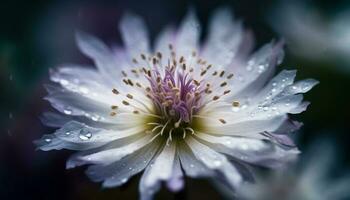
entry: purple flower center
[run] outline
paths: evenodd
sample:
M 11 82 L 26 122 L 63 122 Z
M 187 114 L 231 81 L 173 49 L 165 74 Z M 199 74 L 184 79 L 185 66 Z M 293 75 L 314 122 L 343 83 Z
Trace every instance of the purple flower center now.
M 156 69 L 152 70 L 152 71 L 147 78 L 150 83 L 150 87 L 149 96 L 153 101 L 156 111 L 162 116 L 168 120 L 171 120 L 174 124 L 175 128 L 179 126 L 181 122 L 190 123 L 194 114 L 198 112 L 202 105 L 202 94 L 204 91 L 202 86 L 196 81 L 191 78 L 188 73 L 175 72 L 174 68 L 170 68 L 164 70 L 164 76 Z

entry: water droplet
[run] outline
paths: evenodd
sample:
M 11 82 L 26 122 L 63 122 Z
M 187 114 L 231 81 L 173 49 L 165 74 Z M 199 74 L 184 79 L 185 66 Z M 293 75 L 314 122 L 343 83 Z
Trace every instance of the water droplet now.
M 64 114 L 71 115 L 72 114 L 72 110 L 69 108 L 65 109 L 64 109 L 63 113 L 64 111 Z
M 50 138 L 46 138 L 45 141 L 45 142 L 50 143 L 52 140 Z
M 232 111 L 234 112 L 238 112 L 240 108 L 238 107 L 232 107 Z
M 189 167 L 194 168 L 194 165 L 192 164 L 189 165 L 191 166 Z
M 89 89 L 85 87 L 80 87 L 79 90 L 82 94 L 88 94 L 89 93 Z
M 287 103 L 284 105 L 288 106 L 291 104 Z
M 265 106 L 263 108 L 264 111 L 268 111 L 269 107 Z
M 64 133 L 66 134 L 64 135 L 68 135 L 67 136 L 71 134 L 72 133 L 68 131 Z
M 88 131 L 84 129 L 81 129 L 80 133 L 79 134 L 79 138 L 82 140 L 89 140 L 92 136 L 92 134 Z
M 222 164 L 220 160 L 215 160 L 214 162 L 214 166 L 218 167 L 219 166 Z
M 266 67 L 266 65 L 264 64 L 260 64 L 258 67 L 258 73 L 263 73 L 265 71 Z
M 127 178 L 123 178 L 121 181 L 122 183 L 126 183 L 127 182 Z
M 275 91 L 276 93 L 276 89 L 274 88 L 270 91 L 274 93 Z
M 240 148 L 243 150 L 247 150 L 248 149 L 248 145 L 243 143 L 243 144 L 240 145 Z
M 246 68 L 247 71 L 251 71 L 252 70 L 252 66 L 250 65 L 249 64 Z
M 273 87 L 277 86 L 277 84 L 278 83 L 274 82 L 272 84 Z
M 94 115 L 90 118 L 94 121 L 98 121 L 102 118 L 101 117 L 97 115 Z
M 63 79 L 62 79 L 59 81 L 61 85 L 68 85 L 69 83 L 67 80 Z

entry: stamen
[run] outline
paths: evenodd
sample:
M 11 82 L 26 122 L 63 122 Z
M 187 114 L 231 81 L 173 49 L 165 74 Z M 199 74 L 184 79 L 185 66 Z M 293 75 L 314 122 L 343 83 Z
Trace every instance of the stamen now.
M 225 71 L 222 71 L 219 76 L 222 77 L 223 77 L 223 76 L 225 73 Z
M 122 103 L 127 106 L 131 104 L 130 103 L 124 100 L 123 99 Z
M 126 97 L 130 99 L 133 99 L 133 96 L 131 94 L 127 94 Z
M 219 119 L 219 120 L 222 124 L 226 124 L 226 121 L 223 119 Z
M 223 87 L 227 85 L 227 82 L 224 82 L 220 84 L 220 87 Z
M 231 79 L 234 75 L 235 74 L 229 74 L 227 77 L 227 79 Z
M 235 107 L 239 107 L 240 104 L 239 101 L 233 101 L 232 106 Z
M 114 109 L 112 110 L 118 109 L 118 106 L 114 105 L 113 106 L 112 104 L 111 109 Z
M 219 99 L 221 97 L 217 96 L 215 96 L 211 99 L 215 101 Z
M 115 94 L 119 94 L 119 91 L 118 90 L 114 88 L 113 90 L 112 88 L 112 92 Z
M 116 114 L 116 112 L 112 112 L 111 111 L 110 116 L 115 116 Z

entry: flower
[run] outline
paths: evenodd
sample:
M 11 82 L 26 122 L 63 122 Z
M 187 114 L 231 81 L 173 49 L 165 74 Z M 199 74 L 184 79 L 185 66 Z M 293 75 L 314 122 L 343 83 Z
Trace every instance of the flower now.
M 67 169 L 88 164 L 87 175 L 94 181 L 103 182 L 103 187 L 115 187 L 127 182 L 130 177 L 144 170 L 140 183 L 141 199 L 151 199 L 163 180 L 169 189 L 177 192 L 184 186 L 183 179 L 184 174 L 190 177 L 218 177 L 224 183 L 233 189 L 240 185 L 246 178 L 247 169 L 256 165 L 268 167 L 279 167 L 294 159 L 299 152 L 287 134 L 299 127 L 300 123 L 289 120 L 287 114 L 299 113 L 305 110 L 308 104 L 302 101 L 302 94 L 313 87 L 318 82 L 310 79 L 293 83 L 296 71 L 283 71 L 271 79 L 277 64 L 281 63 L 283 57 L 282 42 L 270 42 L 248 58 L 250 39 L 240 23 L 233 21 L 230 12 L 225 9 L 218 9 L 212 18 L 208 38 L 203 45 L 199 45 L 200 27 L 193 12 L 189 12 L 177 31 L 172 27 L 166 28 L 156 40 L 153 51 L 150 46 L 148 35 L 144 22 L 138 17 L 129 13 L 121 19 L 120 28 L 125 48 L 117 47 L 112 50 L 99 40 L 85 33 L 77 32 L 77 42 L 81 51 L 95 62 L 97 69 L 68 65 L 51 71 L 51 80 L 57 84 L 47 86 L 49 95 L 45 98 L 62 114 L 46 113 L 43 120 L 46 125 L 60 128 L 53 134 L 47 135 L 35 142 L 42 151 L 68 149 L 80 151 L 67 160 Z
M 330 177 L 332 168 L 334 164 L 334 159 L 335 155 L 333 147 L 328 143 L 321 141 L 323 142 L 313 144 L 314 147 L 309 149 L 305 157 L 306 158 L 300 161 L 304 161 L 276 173 L 271 174 L 266 177 L 261 177 L 256 180 L 258 180 L 256 184 L 251 184 L 243 185 L 242 187 L 238 192 L 239 199 L 244 200 L 293 200 L 297 199 L 306 200 L 328 200 L 330 199 L 335 200 L 348 199 L 350 196 L 349 188 L 350 180 L 349 174 L 339 176 L 338 178 Z

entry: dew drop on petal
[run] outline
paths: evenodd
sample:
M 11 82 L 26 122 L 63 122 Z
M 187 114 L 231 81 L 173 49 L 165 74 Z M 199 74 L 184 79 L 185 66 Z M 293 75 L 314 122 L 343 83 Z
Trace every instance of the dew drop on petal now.
M 89 93 L 89 89 L 85 87 L 80 87 L 79 90 L 82 94 L 88 94 Z
M 61 85 L 68 85 L 69 83 L 67 80 L 63 79 L 62 79 L 59 81 Z
M 215 164 L 213 165 L 217 167 L 220 166 L 222 164 L 220 160 L 215 160 L 213 164 Z
M 50 138 L 46 138 L 45 141 L 45 142 L 50 143 L 52 140 Z
M 97 115 L 94 115 L 90 118 L 94 121 L 98 121 L 102 118 L 101 117 Z
M 121 181 L 122 183 L 126 183 L 127 182 L 127 178 L 123 178 Z
M 79 138 L 82 140 L 89 140 L 92 136 L 92 135 L 89 131 L 82 129 L 79 134 Z
M 64 111 L 64 114 L 71 115 L 72 114 L 72 110 L 69 108 L 65 108 L 67 109 L 64 109 L 63 113 Z

